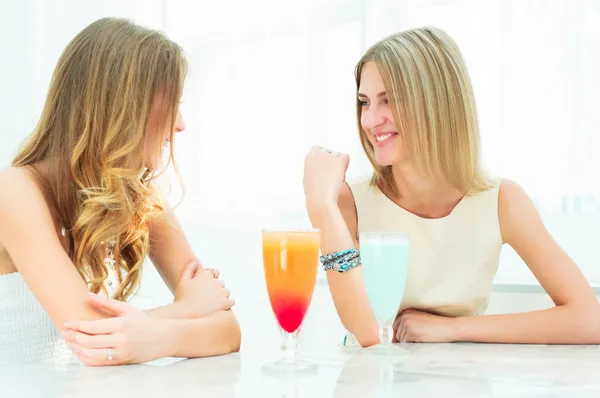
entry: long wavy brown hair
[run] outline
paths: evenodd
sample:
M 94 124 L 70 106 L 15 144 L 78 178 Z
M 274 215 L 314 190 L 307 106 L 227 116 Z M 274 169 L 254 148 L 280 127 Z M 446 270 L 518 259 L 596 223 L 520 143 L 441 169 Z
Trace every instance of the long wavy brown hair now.
M 66 46 L 55 68 L 41 117 L 33 133 L 24 143 L 13 162 L 13 166 L 32 166 L 44 160 L 49 166 L 48 183 L 60 217 L 70 239 L 69 256 L 93 293 L 103 292 L 108 270 L 103 260 L 107 255 L 107 242 L 114 240 L 115 267 L 120 284 L 113 298 L 125 300 L 133 294 L 139 285 L 143 262 L 149 250 L 148 221 L 162 212 L 162 206 L 150 183 L 161 172 L 149 169 L 144 159 L 145 144 L 155 147 L 157 159 L 161 156 L 164 132 L 170 130 L 172 142 L 187 66 L 182 49 L 162 33 L 136 25 L 124 19 L 104 18 L 91 23 Z M 162 128 L 154 134 L 147 134 L 149 118 L 153 104 L 159 104 Z M 173 148 L 172 144 L 166 165 L 173 161 Z

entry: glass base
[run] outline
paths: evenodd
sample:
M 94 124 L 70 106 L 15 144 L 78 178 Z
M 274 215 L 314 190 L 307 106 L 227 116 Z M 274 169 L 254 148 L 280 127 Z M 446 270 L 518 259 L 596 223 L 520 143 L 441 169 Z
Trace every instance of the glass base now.
M 262 371 L 266 373 L 273 374 L 306 374 L 317 373 L 318 367 L 314 364 L 304 360 L 298 359 L 283 359 L 272 363 L 266 364 L 262 366 Z
M 410 356 L 410 351 L 396 344 L 378 344 L 369 347 L 365 347 L 360 349 L 361 354 L 386 355 L 394 356 L 398 358 L 406 358 Z

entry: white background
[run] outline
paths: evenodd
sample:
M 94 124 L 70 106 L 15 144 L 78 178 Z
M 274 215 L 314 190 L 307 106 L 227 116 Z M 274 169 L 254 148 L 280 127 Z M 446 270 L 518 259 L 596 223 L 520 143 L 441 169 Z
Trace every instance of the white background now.
M 220 267 L 233 289 L 263 293 L 259 235 L 261 227 L 304 227 L 309 223 L 304 212 L 301 182 L 303 156 L 315 143 L 351 153 L 350 177 L 370 172 L 360 149 L 355 120 L 353 67 L 364 50 L 375 41 L 395 31 L 426 25 L 441 27 L 453 36 L 462 49 L 473 80 L 480 118 L 484 164 L 492 173 L 518 181 L 532 195 L 554 237 L 574 257 L 591 283 L 600 284 L 598 245 L 600 238 L 600 141 L 598 111 L 600 92 L 600 1 L 588 0 L 412 0 L 305 0 L 301 1 L 253 0 L 194 1 L 190 0 L 110 0 L 101 2 L 74 0 L 0 0 L 0 122 L 0 168 L 8 165 L 19 143 L 34 127 L 42 107 L 52 70 L 64 46 L 85 26 L 101 16 L 121 16 L 164 31 L 185 48 L 190 67 L 182 108 L 188 129 L 176 141 L 176 152 L 188 192 L 178 213 L 200 258 L 207 265 Z M 515 284 L 536 283 L 527 268 L 509 248 L 504 249 L 496 282 Z M 154 270 L 148 269 L 143 293 L 155 297 L 168 297 Z M 176 179 L 172 201 L 179 199 Z

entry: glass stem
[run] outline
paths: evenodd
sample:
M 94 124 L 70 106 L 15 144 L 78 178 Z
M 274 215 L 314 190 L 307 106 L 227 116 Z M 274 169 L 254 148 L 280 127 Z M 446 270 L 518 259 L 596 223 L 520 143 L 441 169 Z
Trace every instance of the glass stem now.
M 380 326 L 380 338 L 381 344 L 385 345 L 389 345 L 392 344 L 393 337 L 393 333 L 392 322 L 387 322 Z
M 288 362 L 294 362 L 296 359 L 298 351 L 297 331 L 293 333 L 290 333 L 283 331 L 282 349 L 283 353 L 284 360 Z

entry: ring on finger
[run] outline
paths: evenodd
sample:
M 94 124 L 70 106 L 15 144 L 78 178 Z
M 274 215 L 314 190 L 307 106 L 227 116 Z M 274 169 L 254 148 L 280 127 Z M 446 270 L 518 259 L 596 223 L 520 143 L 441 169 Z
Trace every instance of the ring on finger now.
M 112 349 L 110 348 L 109 348 L 106 350 L 107 354 L 107 360 L 110 361 L 113 359 L 112 353 Z

